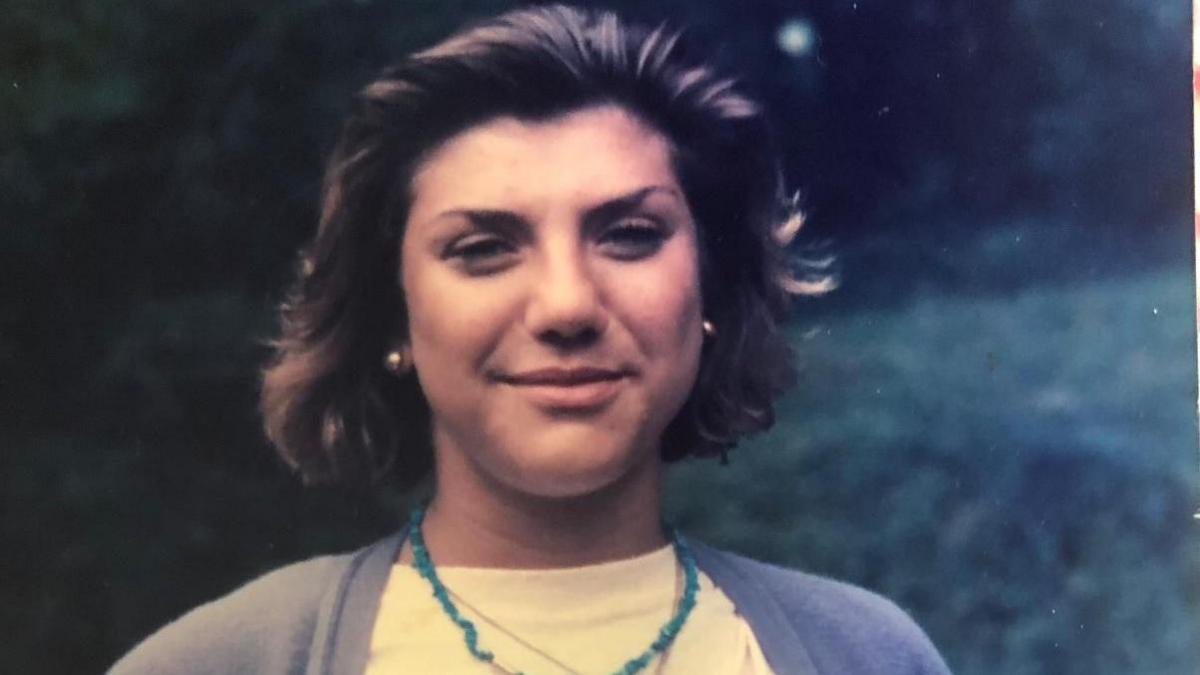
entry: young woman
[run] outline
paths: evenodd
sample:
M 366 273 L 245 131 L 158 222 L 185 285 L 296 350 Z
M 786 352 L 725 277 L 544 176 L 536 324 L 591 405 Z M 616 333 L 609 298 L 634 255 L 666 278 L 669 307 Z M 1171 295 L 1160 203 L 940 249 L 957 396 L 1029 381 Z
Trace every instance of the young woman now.
M 365 88 L 329 166 L 319 231 L 302 258 L 300 278 L 285 307 L 278 358 L 266 372 L 262 401 L 268 435 L 306 480 L 392 475 L 413 483 L 432 472 L 433 496 L 396 535 L 354 554 L 310 560 L 275 572 L 170 624 L 117 664 L 112 672 L 367 673 L 946 673 L 945 665 L 921 631 L 895 605 L 855 587 L 747 560 L 689 541 L 661 523 L 660 487 L 664 461 L 727 453 L 739 438 L 772 425 L 772 402 L 788 381 L 788 348 L 778 329 L 789 293 L 820 291 L 825 280 L 806 276 L 783 254 L 800 221 L 782 198 L 781 182 L 759 106 L 685 50 L 676 33 L 625 25 L 610 13 L 547 6 L 499 16 L 402 61 Z

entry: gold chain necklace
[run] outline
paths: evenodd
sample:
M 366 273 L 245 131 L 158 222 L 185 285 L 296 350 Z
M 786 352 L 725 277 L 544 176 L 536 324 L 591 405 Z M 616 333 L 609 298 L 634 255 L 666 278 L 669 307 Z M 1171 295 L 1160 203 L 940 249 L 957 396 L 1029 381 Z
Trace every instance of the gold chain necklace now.
M 585 675 L 580 671 L 575 669 L 546 651 L 540 648 L 503 625 L 497 620 L 480 610 L 456 592 L 447 587 L 447 591 L 458 605 L 470 611 L 483 622 L 498 631 L 506 635 L 514 641 L 547 660 L 571 675 Z M 676 564 L 674 578 L 674 588 L 672 604 L 673 611 L 677 611 L 679 602 L 681 598 L 682 570 Z M 505 665 L 494 658 L 491 665 L 495 671 L 504 675 L 519 675 L 520 671 Z M 655 675 L 662 675 L 670 649 L 658 655 Z
M 645 669 L 652 660 L 659 660 L 658 671 L 663 667 L 663 655 L 673 643 L 696 604 L 696 596 L 699 589 L 698 571 L 690 549 L 675 530 L 667 527 L 666 532 L 675 552 L 678 565 L 682 567 L 684 577 L 682 594 L 676 593 L 678 600 L 675 614 L 660 629 L 657 637 L 645 651 L 628 661 L 617 671 L 617 675 L 633 675 Z M 434 598 L 438 601 L 447 617 L 462 631 L 466 648 L 477 660 L 495 665 L 495 654 L 480 647 L 478 631 L 474 624 L 462 616 L 449 591 L 440 581 L 425 546 L 421 525 L 424 519 L 426 506 L 422 505 L 414 509 L 411 516 L 408 538 L 413 557 L 412 567 L 429 582 Z M 518 673 L 509 669 L 501 667 L 502 672 Z M 548 656 L 544 651 L 533 647 L 536 652 Z M 557 659 L 550 657 L 553 662 L 560 663 Z M 501 628 L 511 636 L 511 631 Z M 677 575 L 676 590 L 679 585 Z

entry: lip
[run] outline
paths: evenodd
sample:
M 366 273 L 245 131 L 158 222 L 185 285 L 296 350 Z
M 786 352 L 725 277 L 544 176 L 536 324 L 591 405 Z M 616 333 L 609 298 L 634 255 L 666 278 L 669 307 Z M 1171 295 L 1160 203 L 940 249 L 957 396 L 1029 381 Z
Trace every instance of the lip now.
M 598 408 L 610 402 L 619 394 L 628 373 L 624 371 L 591 367 L 573 368 L 548 368 L 525 371 L 499 377 L 500 381 L 520 391 L 538 406 L 556 410 L 579 411 Z
M 511 384 L 525 386 L 578 386 L 590 384 L 597 382 L 617 380 L 627 374 L 620 370 L 592 367 L 577 367 L 571 368 L 549 367 L 499 376 L 501 380 Z

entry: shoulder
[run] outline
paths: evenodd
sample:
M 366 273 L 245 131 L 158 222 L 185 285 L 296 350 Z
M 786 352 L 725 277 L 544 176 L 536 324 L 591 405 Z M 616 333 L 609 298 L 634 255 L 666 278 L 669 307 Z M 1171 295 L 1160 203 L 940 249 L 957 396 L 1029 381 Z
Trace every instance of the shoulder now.
M 277 569 L 245 585 L 222 598 L 198 607 L 153 634 L 112 667 L 110 675 L 146 675 L 166 673 L 294 672 L 297 662 L 302 672 L 304 658 L 310 645 L 322 599 L 335 588 L 351 562 L 353 554 L 316 558 Z
M 937 650 L 923 631 L 904 610 L 882 596 L 851 584 L 754 560 L 700 545 L 697 557 L 703 567 L 711 567 L 724 583 L 717 582 L 730 595 L 739 595 L 751 604 L 769 604 L 772 611 L 779 610 L 802 642 L 818 673 L 907 673 L 915 675 L 942 675 L 950 672 Z M 761 607 L 746 607 L 748 613 L 763 612 Z

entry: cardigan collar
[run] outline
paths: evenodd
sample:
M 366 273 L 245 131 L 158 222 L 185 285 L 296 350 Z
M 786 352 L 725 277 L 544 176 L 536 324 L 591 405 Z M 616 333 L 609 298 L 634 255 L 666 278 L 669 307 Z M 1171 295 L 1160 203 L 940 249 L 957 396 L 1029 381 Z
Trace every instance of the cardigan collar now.
M 689 540 L 697 565 L 726 595 L 749 624 L 769 665 L 775 673 L 794 673 L 798 675 L 817 675 L 817 671 L 799 633 L 775 595 L 751 574 L 741 558 Z
M 315 659 L 310 657 L 308 675 L 362 675 L 365 671 L 369 654 L 371 636 L 391 567 L 397 559 L 401 548 L 407 537 L 407 527 L 400 531 L 354 554 L 336 589 L 328 594 L 320 610 L 313 638 Z
M 307 675 L 361 675 L 366 669 L 372 631 L 390 571 L 407 536 L 407 527 L 353 555 L 345 572 L 324 599 L 318 612 Z M 816 675 L 817 671 L 795 627 L 776 598 L 747 571 L 737 557 L 689 540 L 698 567 L 724 592 L 751 627 L 767 661 L 776 673 L 794 673 L 798 675 Z

